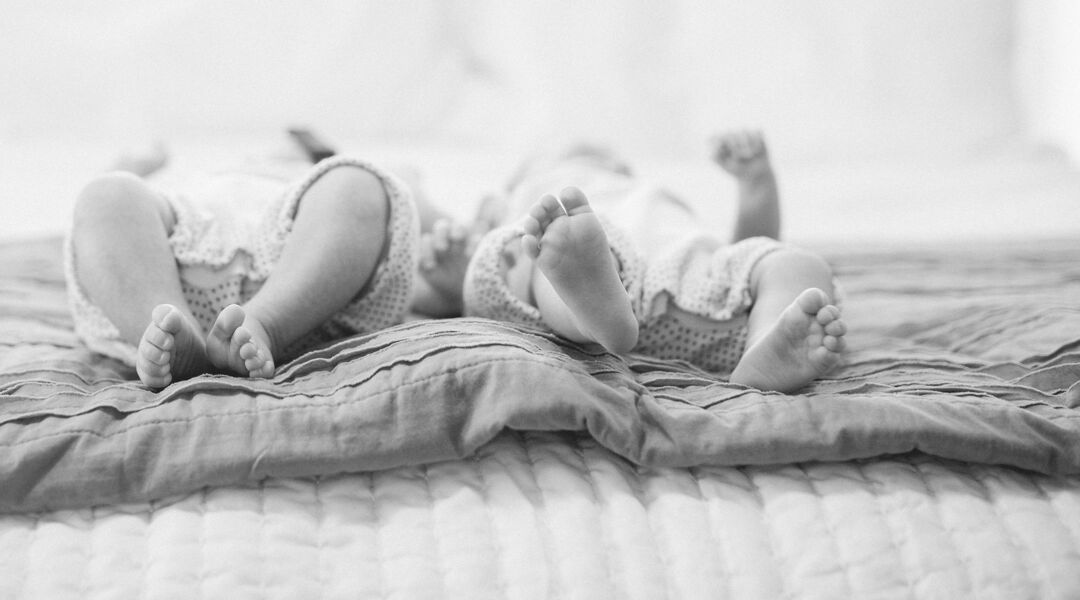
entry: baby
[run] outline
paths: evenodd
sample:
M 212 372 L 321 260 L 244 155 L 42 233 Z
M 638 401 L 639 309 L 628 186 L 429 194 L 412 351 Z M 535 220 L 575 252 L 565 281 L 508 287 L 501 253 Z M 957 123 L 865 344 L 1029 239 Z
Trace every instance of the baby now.
M 846 327 L 834 302 L 833 274 L 826 261 L 815 255 L 779 242 L 779 193 L 761 134 L 744 132 L 725 135 L 716 141 L 715 160 L 739 181 L 739 209 L 732 244 L 703 228 L 687 205 L 669 192 L 637 182 L 627 166 L 608 154 L 583 147 L 552 159 L 533 161 L 511 183 L 506 201 L 509 214 L 525 214 L 520 220 L 494 228 L 482 238 L 468 265 L 462 286 L 465 315 L 506 320 L 549 329 L 572 341 L 599 344 L 614 353 L 638 352 L 666 359 L 684 360 L 711 371 L 729 373 L 732 382 L 764 390 L 794 392 L 837 365 L 845 344 Z
M 707 370 L 729 372 L 733 382 L 766 390 L 794 391 L 835 366 L 844 348 L 846 328 L 835 305 L 831 270 L 821 258 L 779 242 L 779 198 L 766 149 L 759 133 L 737 133 L 717 140 L 715 160 L 739 182 L 739 205 L 733 244 L 702 228 L 687 204 L 664 190 L 639 183 L 626 165 L 608 153 L 585 147 L 551 158 L 531 161 L 512 180 L 504 202 L 487 204 L 476 225 L 483 231 L 507 214 L 524 214 L 522 220 L 493 228 L 474 250 L 468 230 L 443 221 L 421 194 L 417 203 L 399 180 L 369 163 L 337 156 L 295 170 L 255 169 L 217 174 L 184 190 L 164 191 L 131 173 L 113 172 L 90 182 L 77 201 L 73 228 L 66 242 L 66 271 L 77 334 L 93 349 L 134 365 L 140 379 L 154 390 L 201 373 L 218 372 L 268 378 L 280 362 L 312 345 L 397 324 L 409 309 L 432 316 L 479 315 L 548 328 L 573 341 L 600 344 L 615 353 L 636 352 L 691 362 Z M 430 231 L 420 238 L 419 221 Z
M 163 189 L 136 174 L 154 172 L 164 161 L 124 161 L 123 170 L 106 173 L 89 182 L 77 199 L 72 229 L 65 243 L 65 269 L 76 332 L 91 349 L 134 366 L 140 380 L 153 390 L 204 373 L 216 372 L 269 378 L 278 363 L 313 345 L 394 325 L 404 318 L 412 298 L 419 243 L 418 214 L 408 190 L 393 176 L 364 161 L 342 156 L 318 162 L 267 163 L 187 179 L 175 188 Z

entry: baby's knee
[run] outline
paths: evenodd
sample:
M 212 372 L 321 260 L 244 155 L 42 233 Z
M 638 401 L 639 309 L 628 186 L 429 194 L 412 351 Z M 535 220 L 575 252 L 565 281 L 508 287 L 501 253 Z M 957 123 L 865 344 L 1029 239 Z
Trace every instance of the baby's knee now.
M 114 222 L 139 210 L 157 210 L 156 206 L 146 198 L 153 194 L 143 181 L 130 173 L 120 172 L 113 172 L 99 175 L 86 184 L 77 197 L 74 208 L 74 226 L 78 228 L 90 226 L 103 222 Z
M 389 214 L 389 195 L 383 180 L 367 169 L 352 165 L 340 165 L 328 171 L 320 178 L 318 185 L 323 188 L 323 193 L 317 195 L 331 210 L 345 218 L 355 218 L 367 221 L 372 220 L 385 221 Z

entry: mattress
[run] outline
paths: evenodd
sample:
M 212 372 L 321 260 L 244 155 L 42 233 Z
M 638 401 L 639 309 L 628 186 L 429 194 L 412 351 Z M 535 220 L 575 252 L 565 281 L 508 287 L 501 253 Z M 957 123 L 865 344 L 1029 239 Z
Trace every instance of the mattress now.
M 0 501 L 0 597 L 218 597 L 717 598 L 1076 598 L 1080 593 L 1080 241 L 911 248 L 823 247 L 843 283 L 851 349 L 843 367 L 797 394 L 760 393 L 685 364 L 638 356 L 618 357 L 537 331 L 476 319 L 415 322 L 314 350 L 280 369 L 272 381 L 205 375 L 151 394 L 122 365 L 85 351 L 74 337 L 65 304 L 58 238 L 0 246 Z

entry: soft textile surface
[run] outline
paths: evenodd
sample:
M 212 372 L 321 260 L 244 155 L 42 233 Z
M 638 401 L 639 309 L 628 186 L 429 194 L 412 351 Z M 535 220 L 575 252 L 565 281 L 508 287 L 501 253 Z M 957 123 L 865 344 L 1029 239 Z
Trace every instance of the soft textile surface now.
M 1080 477 L 1050 477 L 1009 468 L 953 462 L 920 455 L 858 461 L 769 466 L 653 469 L 634 466 L 582 435 L 547 433 L 503 433 L 470 458 L 376 472 L 309 479 L 278 479 L 212 488 L 160 501 L 0 518 L 0 598 L 59 600 L 90 598 L 513 598 L 650 599 L 906 598 L 1071 600 L 1080 596 Z
M 774 464 L 816 460 L 839 460 L 918 451 L 952 459 L 1011 465 L 1043 472 L 1080 473 L 1080 341 L 1080 244 L 1067 242 L 1029 246 L 897 252 L 829 252 L 846 288 L 853 351 L 847 366 L 797 395 L 761 394 L 684 366 L 633 356 L 628 362 L 599 351 L 560 343 L 551 336 L 478 319 L 414 323 L 312 352 L 283 367 L 272 381 L 206 375 L 151 394 L 117 363 L 87 353 L 72 335 L 60 276 L 58 239 L 0 248 L 0 442 L 6 457 L 0 464 L 0 510 L 18 511 L 153 499 L 210 485 L 230 485 L 272 476 L 318 475 L 419 464 L 471 455 L 503 430 L 585 430 L 600 444 L 634 462 L 655 466 Z

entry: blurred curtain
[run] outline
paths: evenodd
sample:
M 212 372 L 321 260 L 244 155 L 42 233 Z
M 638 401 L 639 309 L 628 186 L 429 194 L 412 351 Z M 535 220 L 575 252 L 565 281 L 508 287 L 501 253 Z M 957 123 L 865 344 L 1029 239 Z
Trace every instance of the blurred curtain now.
M 1080 3 L 1070 0 L 1026 0 L 1018 5 L 1017 24 L 1018 34 L 1017 63 L 1018 85 L 1025 110 L 1026 126 L 1033 138 L 1055 144 L 1068 152 L 1074 161 L 1080 161 Z
M 294 0 L 56 1 L 8 0 L 0 32 L 0 135 L 169 136 L 177 132 L 218 133 L 283 127 L 287 123 L 306 122 L 340 137 L 450 138 L 461 142 L 512 147 L 584 137 L 644 151 L 675 155 L 700 154 L 709 135 L 719 128 L 749 126 L 767 129 L 777 148 L 798 160 L 942 160 L 983 155 L 1026 139 L 1024 127 L 1076 149 L 1080 141 L 1080 78 L 1076 37 L 1080 5 L 1068 0 L 758 0 L 581 1 L 479 0 Z

